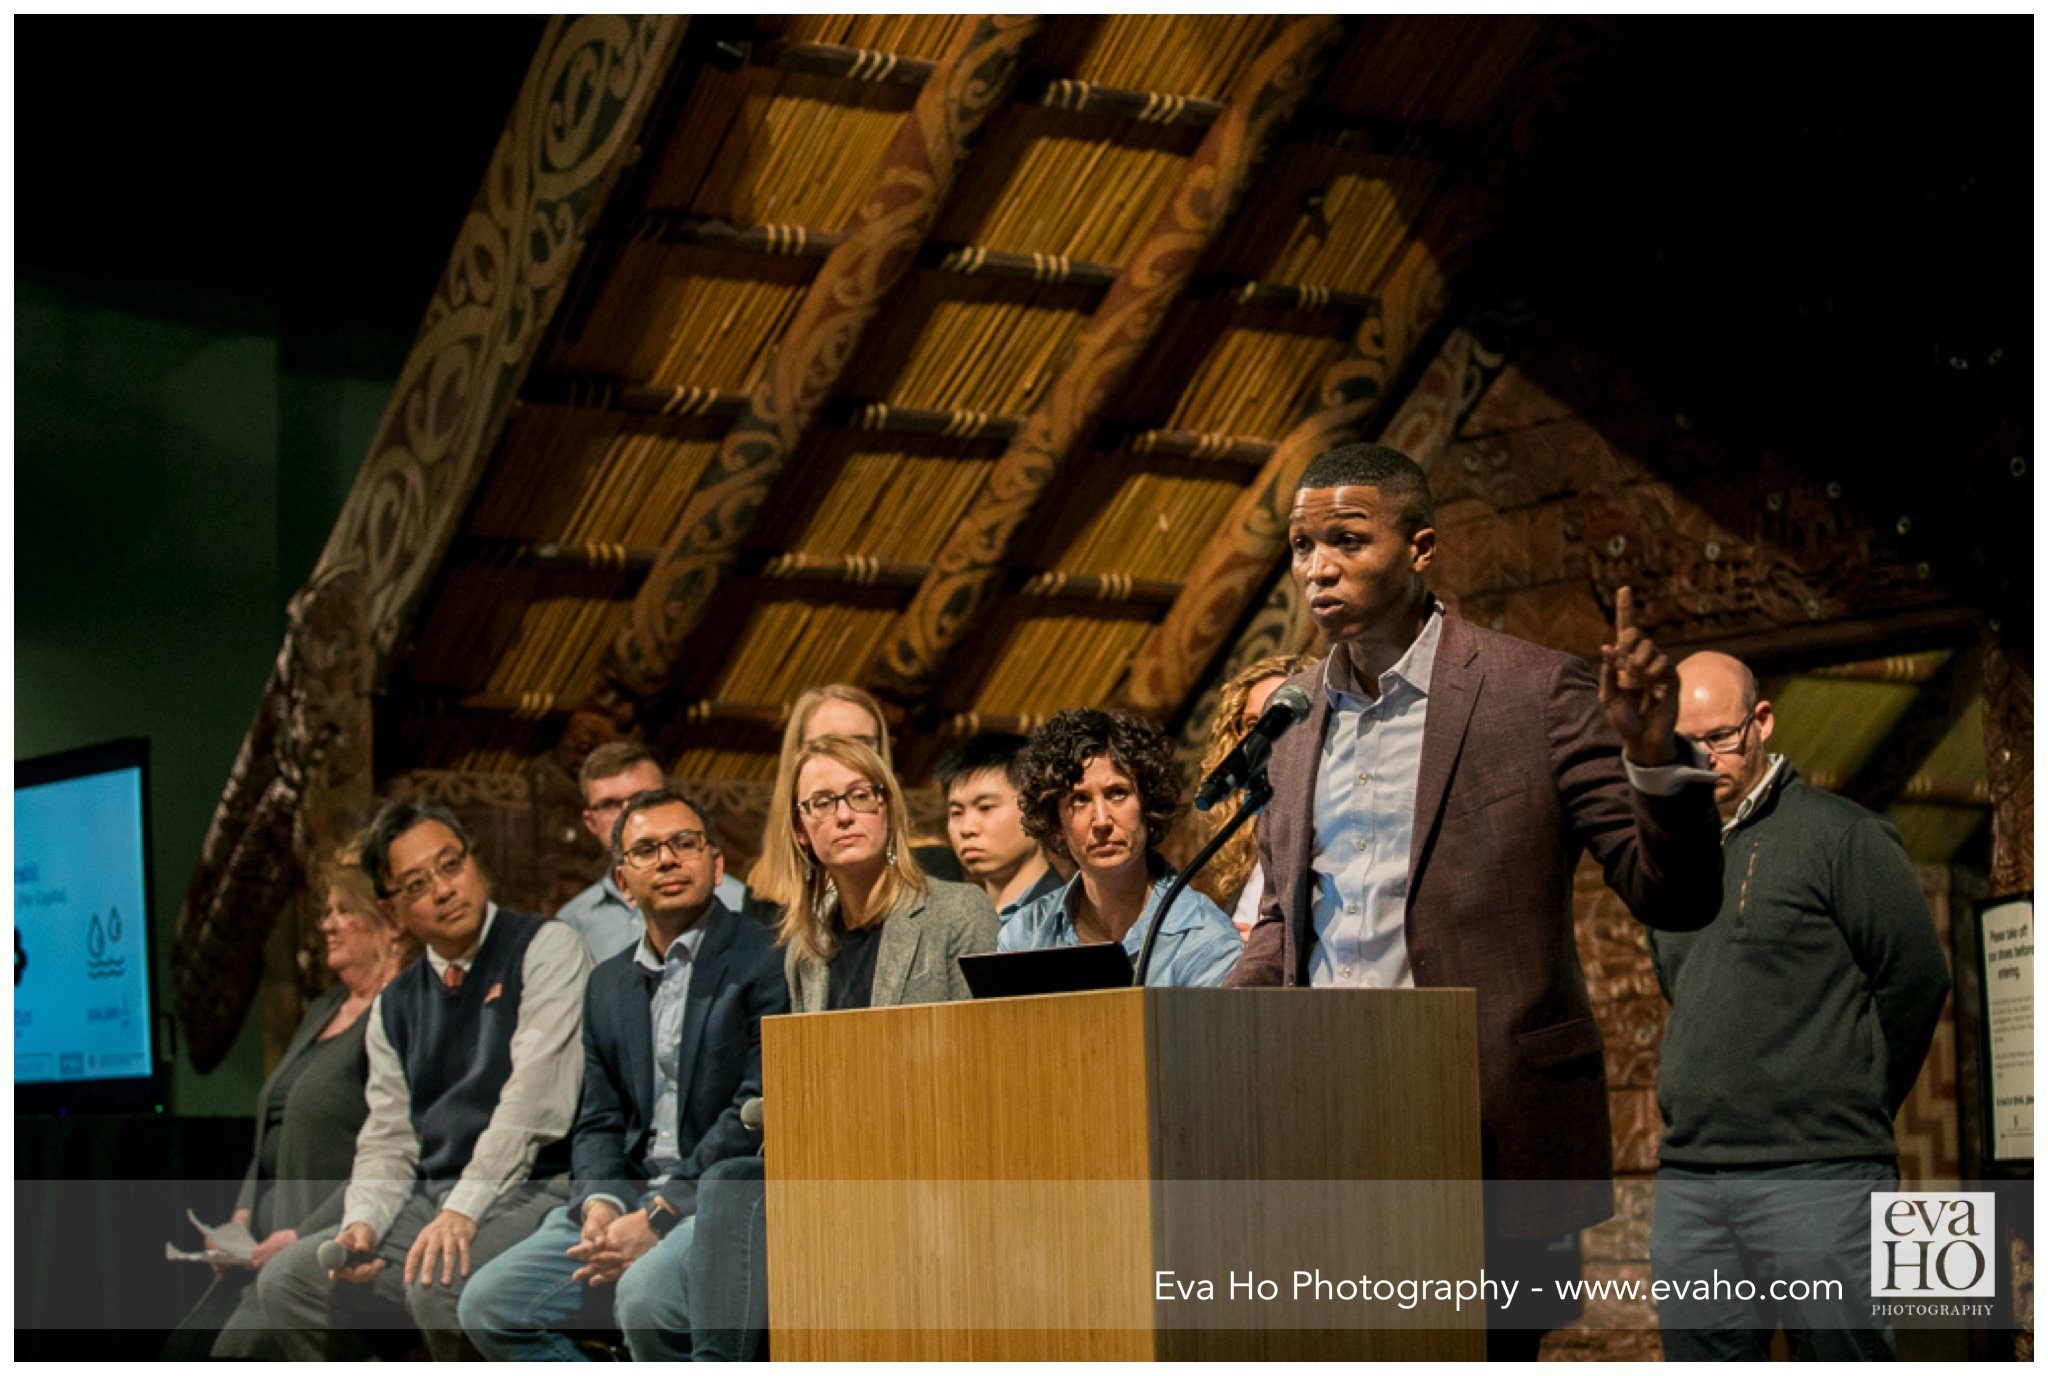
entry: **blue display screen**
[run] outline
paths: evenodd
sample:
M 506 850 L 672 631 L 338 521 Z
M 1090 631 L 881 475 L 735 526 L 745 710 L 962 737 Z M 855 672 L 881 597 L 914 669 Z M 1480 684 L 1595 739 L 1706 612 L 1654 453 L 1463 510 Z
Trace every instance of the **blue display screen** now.
M 16 1085 L 46 1085 L 149 1077 L 152 1070 L 144 770 L 138 765 L 23 787 L 15 791 L 14 1047 Z

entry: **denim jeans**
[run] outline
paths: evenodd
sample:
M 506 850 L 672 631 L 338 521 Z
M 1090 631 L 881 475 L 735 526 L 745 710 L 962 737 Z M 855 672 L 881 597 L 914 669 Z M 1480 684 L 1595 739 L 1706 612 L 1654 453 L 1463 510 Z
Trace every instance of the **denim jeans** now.
M 1899 1188 L 1896 1162 L 1865 1159 L 1722 1168 L 1664 1165 L 1659 1169 L 1651 1243 L 1652 1277 L 1680 1290 L 1657 1300 L 1666 1360 L 1769 1360 L 1771 1334 L 1782 1322 L 1794 1357 L 1803 1360 L 1891 1360 L 1896 1353 L 1892 1328 L 1872 1315 L 1869 1267 L 1870 1194 Z M 1840 1294 L 1809 1294 L 1817 1282 L 1825 1288 L 1839 1282 Z M 1746 1281 L 1756 1292 L 1747 1299 L 1739 1292 Z M 1792 1292 L 1772 1295 L 1774 1283 Z
M 584 1361 L 570 1334 L 577 1330 L 605 1330 L 617 1324 L 635 1361 L 688 1359 L 690 1326 L 683 1263 L 691 1248 L 694 1219 L 686 1216 L 648 1252 L 633 1262 L 612 1286 L 594 1286 L 571 1279 L 581 1263 L 565 1254 L 582 1235 L 565 1206 L 551 1211 L 533 1234 L 475 1273 L 460 1300 L 459 1317 L 465 1332 L 487 1358 L 494 1360 Z
M 767 1328 L 766 1203 L 764 1164 L 761 1156 L 744 1156 L 719 1162 L 704 1173 L 699 1182 L 697 1236 L 685 1264 L 693 1307 L 692 1359 L 702 1361 L 755 1361 L 762 1360 Z

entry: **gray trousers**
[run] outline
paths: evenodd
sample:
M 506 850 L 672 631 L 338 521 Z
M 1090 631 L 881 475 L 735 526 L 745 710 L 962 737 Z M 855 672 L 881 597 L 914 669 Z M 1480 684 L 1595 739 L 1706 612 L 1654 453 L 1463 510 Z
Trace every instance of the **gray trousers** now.
M 415 1191 L 379 1244 L 378 1255 L 387 1263 L 370 1284 L 332 1282 L 316 1256 L 319 1245 L 336 1237 L 337 1227 L 304 1236 L 261 1268 L 255 1285 L 262 1319 L 285 1359 L 301 1361 L 333 1360 L 368 1355 L 363 1330 L 399 1328 L 408 1315 L 435 1360 L 477 1360 L 479 1355 L 461 1331 L 456 1308 L 468 1278 L 460 1275 L 447 1287 L 439 1283 L 438 1265 L 434 1279 L 407 1286 L 402 1278 L 406 1254 L 422 1229 L 438 1215 L 439 1206 L 423 1192 Z M 567 1202 L 568 1180 L 558 1178 L 519 1186 L 504 1192 L 485 1214 L 470 1245 L 470 1274 L 535 1231 L 548 1211 Z

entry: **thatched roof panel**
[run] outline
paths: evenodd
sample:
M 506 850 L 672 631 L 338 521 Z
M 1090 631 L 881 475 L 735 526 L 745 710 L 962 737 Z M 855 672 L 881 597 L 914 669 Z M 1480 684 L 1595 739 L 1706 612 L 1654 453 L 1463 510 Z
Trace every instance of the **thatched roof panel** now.
M 893 14 L 847 15 L 806 14 L 770 17 L 761 22 L 763 31 L 791 41 L 831 44 L 887 52 L 907 57 L 931 60 L 939 58 L 965 27 L 975 22 L 976 16 L 940 14 Z
M 1156 219 L 1203 136 L 1200 129 L 1152 125 L 1036 106 L 1019 106 L 992 118 L 934 232 L 934 239 L 1006 252 L 1061 255 L 1120 267 Z
M 885 561 L 928 562 L 963 514 L 994 459 L 986 443 L 827 431 L 805 450 L 777 502 L 756 527 L 755 538 L 762 546 L 824 556 L 861 555 Z
M 1321 144 L 1298 144 L 1281 151 L 1262 180 L 1260 194 L 1247 205 L 1228 236 L 1210 256 L 1214 271 L 1278 283 L 1316 286 L 1338 291 L 1369 292 L 1404 240 L 1415 231 L 1425 205 L 1451 173 L 1451 168 L 1424 159 L 1383 156 L 1360 148 L 1342 148 Z
M 1387 16 L 1368 19 L 1342 56 L 1323 87 L 1323 104 L 1333 111 L 1417 127 L 1471 131 L 1483 129 L 1494 116 L 1541 35 L 1546 21 L 1538 16 L 1475 15 Z
M 691 215 L 747 225 L 790 224 L 820 231 L 838 231 L 846 226 L 870 184 L 885 150 L 915 98 L 915 90 L 900 86 L 857 82 L 751 66 L 734 73 L 702 71 L 652 179 L 645 205 L 650 209 L 688 211 Z
M 1105 86 L 1214 100 L 1226 99 L 1234 83 L 1287 22 L 1286 16 L 1124 14 L 1105 17 L 1085 37 L 1085 42 L 1062 69 L 1070 77 Z
M 1080 457 L 1065 482 L 1066 497 L 1041 535 L 1031 542 L 1035 565 L 1068 573 L 1119 574 L 1138 580 L 1178 581 L 1183 578 L 1241 490 L 1236 474 L 1220 473 L 1212 466 L 1098 451 Z
M 635 243 L 623 246 L 583 329 L 557 347 L 550 365 L 557 371 L 615 377 L 630 382 L 745 392 L 758 379 L 774 342 L 782 337 L 816 269 L 812 261 L 690 246 Z
M 1056 364 L 1086 321 L 1098 293 L 1078 286 L 1042 287 L 1023 282 L 932 272 L 912 272 L 884 320 L 871 332 L 845 377 L 844 393 L 912 408 L 976 410 L 1000 414 L 1022 414 L 1050 380 Z
M 479 537 L 579 544 L 616 543 L 631 547 L 658 545 L 678 519 L 694 483 L 717 449 L 717 430 L 705 421 L 544 404 L 529 404 L 514 419 L 467 527 Z
M 937 695 L 947 708 L 997 715 L 1046 715 L 1067 707 L 1104 703 L 1150 627 L 1148 619 L 1117 619 L 1047 610 L 1044 603 L 1009 597 L 998 604 L 973 645 L 964 652 L 959 671 Z

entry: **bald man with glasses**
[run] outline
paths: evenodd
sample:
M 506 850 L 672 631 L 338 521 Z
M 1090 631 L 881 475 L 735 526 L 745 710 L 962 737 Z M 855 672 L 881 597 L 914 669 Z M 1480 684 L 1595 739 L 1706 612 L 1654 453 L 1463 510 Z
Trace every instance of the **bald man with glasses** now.
M 1899 1188 L 1893 1123 L 1926 1057 L 1950 983 L 1945 957 L 1899 835 L 1882 817 L 1806 783 L 1783 757 L 1766 749 L 1776 720 L 1747 666 L 1725 655 L 1703 652 L 1680 663 L 1679 728 L 1710 753 L 1722 826 L 1723 895 L 1716 921 L 1696 932 L 1650 931 L 1652 958 L 1672 1011 L 1663 1046 L 1658 1099 L 1664 1122 L 1651 1250 L 1654 1276 L 1677 1289 L 1657 1304 L 1667 1360 L 1768 1360 L 1772 1332 L 1782 1322 L 1796 1356 L 1819 1359 L 1891 1359 L 1894 1337 L 1870 1305 L 1870 1193 Z M 1840 1298 L 1776 1303 L 1717 1294 L 1695 1299 L 1689 1284 L 1717 1274 L 1731 1283 L 1745 1276 L 1764 1294 L 1773 1283 L 1841 1282 Z

